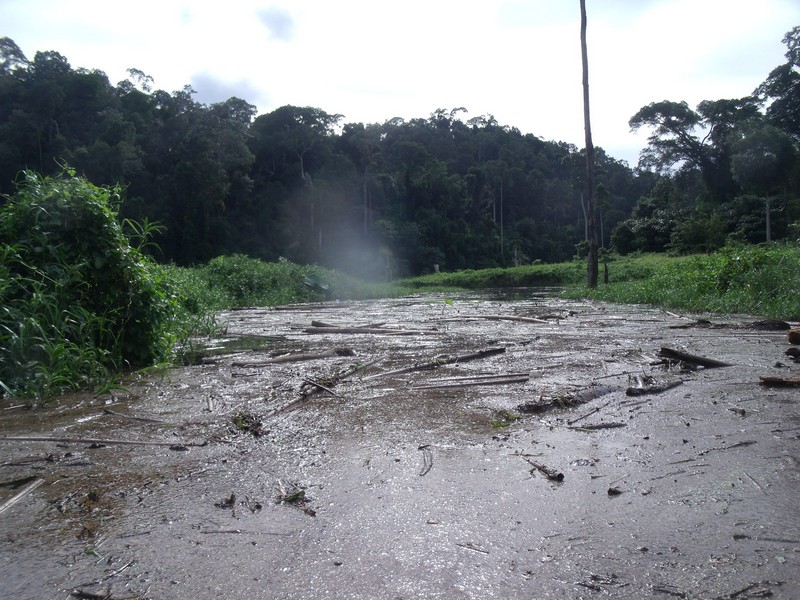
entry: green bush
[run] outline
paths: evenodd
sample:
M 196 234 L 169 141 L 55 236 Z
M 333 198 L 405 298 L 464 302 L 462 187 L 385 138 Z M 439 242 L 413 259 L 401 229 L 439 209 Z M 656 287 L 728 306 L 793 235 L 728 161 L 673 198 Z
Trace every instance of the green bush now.
M 51 178 L 25 171 L 15 193 L 0 210 L 0 353 L 0 381 L 6 393 L 43 397 L 62 390 L 91 387 L 125 364 L 147 365 L 168 355 L 173 341 L 169 332 L 174 306 L 173 295 L 154 263 L 129 243 L 118 217 L 119 190 L 98 187 L 66 170 L 61 176 Z M 147 232 L 139 225 L 135 231 L 144 244 Z

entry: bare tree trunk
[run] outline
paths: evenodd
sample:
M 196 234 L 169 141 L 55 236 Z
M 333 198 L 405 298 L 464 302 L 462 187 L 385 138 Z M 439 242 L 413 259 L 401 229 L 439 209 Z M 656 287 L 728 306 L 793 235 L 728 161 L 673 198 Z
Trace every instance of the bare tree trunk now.
M 588 206 L 589 253 L 588 264 L 588 287 L 597 288 L 599 267 L 598 262 L 598 251 L 594 181 L 595 161 L 595 151 L 592 140 L 590 120 L 590 112 L 588 66 L 588 57 L 586 39 L 587 18 L 585 4 L 585 0 L 580 0 L 581 20 L 581 43 L 583 74 L 583 93 L 585 132 L 586 158 L 586 180 L 588 198 L 587 202 Z

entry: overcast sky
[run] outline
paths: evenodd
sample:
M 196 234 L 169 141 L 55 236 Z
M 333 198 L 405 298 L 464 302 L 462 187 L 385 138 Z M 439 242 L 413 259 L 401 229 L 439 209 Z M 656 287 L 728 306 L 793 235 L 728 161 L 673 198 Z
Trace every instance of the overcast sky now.
M 65 56 L 73 68 L 101 69 L 114 85 L 127 77 L 127 68 L 136 68 L 153 77 L 156 88 L 172 92 L 191 84 L 199 102 L 211 103 L 237 96 L 268 112 L 282 105 L 312 106 L 345 116 L 344 122 L 381 123 L 393 117 L 426 118 L 438 108 L 466 107 L 468 118 L 492 113 L 499 123 L 543 138 L 584 146 L 581 77 L 579 0 L 228 0 L 220 3 L 179 0 L 70 0 L 0 0 L 0 36 L 10 36 L 31 60 L 37 51 L 55 50 Z M 699 101 L 746 96 L 785 60 L 782 36 L 800 22 L 799 0 L 586 0 L 593 140 L 615 158 L 627 160 L 634 166 L 647 135 L 630 133 L 627 120 L 644 105 L 661 100 L 687 101 L 693 108 Z

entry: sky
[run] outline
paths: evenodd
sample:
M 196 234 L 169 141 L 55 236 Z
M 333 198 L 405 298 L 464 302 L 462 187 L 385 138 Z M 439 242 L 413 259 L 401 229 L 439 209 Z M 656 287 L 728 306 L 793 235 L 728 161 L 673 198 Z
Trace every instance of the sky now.
M 227 0 L 221 3 L 180 0 L 0 0 L 0 37 L 11 37 L 30 60 L 39 51 L 53 50 L 65 56 L 72 67 L 104 70 L 113 85 L 127 78 L 130 67 L 152 76 L 155 88 L 173 93 L 189 85 L 196 91 L 195 100 L 209 105 L 236 96 L 256 106 L 261 115 L 284 105 L 309 106 L 344 115 L 343 123 L 382 123 L 393 118 L 427 118 L 438 109 L 466 108 L 460 119 L 492 114 L 499 123 L 542 138 L 584 146 L 584 135 L 579 0 Z M 744 97 L 764 81 L 772 69 L 786 62 L 783 35 L 800 23 L 799 0 L 586 0 L 588 20 L 587 38 L 593 142 L 611 156 L 635 166 L 648 132 L 631 133 L 627 122 L 642 106 L 662 100 L 685 101 L 694 108 L 700 101 Z

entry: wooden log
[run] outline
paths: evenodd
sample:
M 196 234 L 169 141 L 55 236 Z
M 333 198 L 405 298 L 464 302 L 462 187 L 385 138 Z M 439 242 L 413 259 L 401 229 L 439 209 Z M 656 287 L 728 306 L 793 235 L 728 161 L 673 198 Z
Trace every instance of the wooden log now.
M 717 360 L 690 354 L 677 350 L 665 347 L 661 347 L 659 355 L 662 357 L 674 360 L 678 360 L 707 368 L 716 368 L 732 366 L 732 364 Z
M 378 327 L 312 327 L 304 328 L 303 332 L 311 334 L 364 334 L 387 335 L 424 335 L 437 334 L 440 333 L 436 331 L 414 330 L 393 329 Z
M 195 443 L 175 441 L 148 441 L 130 440 L 87 438 L 53 437 L 47 436 L 0 436 L 0 442 L 43 442 L 62 443 L 85 444 L 110 445 L 167 446 L 165 447 L 180 446 L 192 446 L 201 447 L 207 445 L 206 441 L 199 443 Z
M 230 365 L 234 368 L 258 367 L 281 363 L 314 360 L 328 358 L 336 356 L 354 356 L 355 352 L 352 349 L 343 347 L 337 347 L 326 351 L 318 353 L 289 354 L 259 361 L 235 361 Z
M 471 381 L 458 382 L 417 386 L 413 386 L 411 390 L 426 390 L 449 389 L 494 385 L 503 385 L 517 383 L 528 382 L 531 376 L 527 375 L 521 375 L 505 377 L 497 377 L 493 379 L 482 379 Z
M 310 325 L 313 327 L 327 328 L 336 327 L 341 328 L 341 326 L 320 321 L 312 320 Z M 377 323 L 373 323 L 362 325 L 354 326 L 354 328 L 361 329 L 367 328 L 370 329 L 381 328 L 386 322 L 379 322 Z

